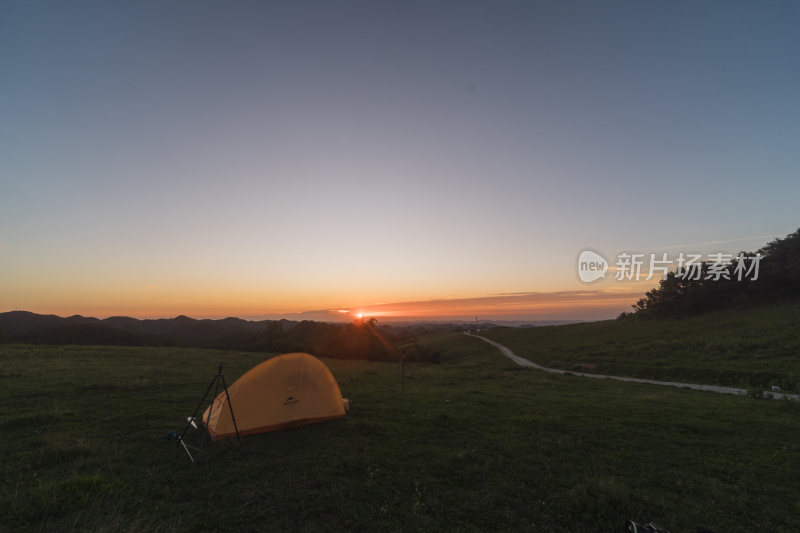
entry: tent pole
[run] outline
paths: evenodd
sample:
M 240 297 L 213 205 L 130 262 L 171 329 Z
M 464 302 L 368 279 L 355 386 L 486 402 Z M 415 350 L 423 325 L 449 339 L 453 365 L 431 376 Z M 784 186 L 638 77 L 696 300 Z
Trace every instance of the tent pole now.
M 228 387 L 223 374 L 220 373 L 220 377 L 223 385 L 226 397 L 233 423 L 236 433 L 237 439 L 237 443 L 241 443 L 240 435 L 236 421 L 229 394 Z
M 218 367 L 218 371 L 215 377 L 215 384 L 214 391 L 213 395 L 211 399 L 211 403 L 208 409 L 208 417 L 206 425 L 206 429 L 210 440 L 214 441 L 209 430 L 209 425 L 211 422 L 214 403 L 218 394 L 219 383 L 222 371 L 222 362 Z
M 405 350 L 403 350 L 401 360 L 401 391 L 403 388 L 404 383 L 405 365 Z
M 208 386 L 204 394 L 193 413 L 191 418 L 190 418 L 181 434 L 180 435 L 181 440 L 185 434 L 190 426 L 192 421 L 197 415 L 200 409 L 203 405 L 210 390 L 217 380 L 216 375 L 211 381 Z

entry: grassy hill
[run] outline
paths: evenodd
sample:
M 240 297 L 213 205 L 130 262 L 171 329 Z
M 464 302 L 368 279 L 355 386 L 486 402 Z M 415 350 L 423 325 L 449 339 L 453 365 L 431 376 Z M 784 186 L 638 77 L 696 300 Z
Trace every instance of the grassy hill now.
M 296 531 L 383 530 L 448 530 L 617 531 L 626 518 L 657 521 L 675 532 L 693 530 L 698 524 L 718 531 L 797 531 L 800 526 L 800 478 L 791 471 L 800 451 L 800 404 L 793 402 L 768 401 L 659 387 L 551 375 L 517 367 L 479 339 L 453 334 L 419 338 L 420 344 L 441 354 L 441 364 L 409 364 L 402 390 L 397 363 L 326 360 L 353 407 L 345 419 L 288 431 L 246 437 L 241 446 L 217 442 L 195 467 L 165 435 L 191 413 L 221 361 L 229 383 L 265 357 L 255 353 L 148 347 L 0 346 L 0 415 L 2 471 L 0 521 L 7 530 L 156 531 L 251 530 Z
M 625 319 L 558 326 L 525 328 L 498 328 L 485 330 L 480 333 L 508 347 L 514 352 L 544 366 L 569 370 L 708 384 L 716 384 L 767 390 L 773 384 L 792 391 L 800 391 L 800 302 L 731 309 L 688 318 L 658 319 L 651 320 L 632 317 Z

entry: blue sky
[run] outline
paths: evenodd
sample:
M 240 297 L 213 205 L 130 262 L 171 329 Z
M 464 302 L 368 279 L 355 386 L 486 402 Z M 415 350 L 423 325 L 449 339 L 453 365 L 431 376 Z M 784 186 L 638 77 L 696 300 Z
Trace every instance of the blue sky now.
M 752 250 L 799 227 L 794 204 L 800 195 L 800 51 L 800 5 L 794 2 L 135 2 L 19 2 L 0 5 L 0 310 L 22 309 L 63 314 L 250 316 L 406 302 L 474 299 L 503 294 L 580 291 L 573 262 L 587 246 L 612 256 L 619 251 Z M 584 316 L 561 308 L 552 317 Z

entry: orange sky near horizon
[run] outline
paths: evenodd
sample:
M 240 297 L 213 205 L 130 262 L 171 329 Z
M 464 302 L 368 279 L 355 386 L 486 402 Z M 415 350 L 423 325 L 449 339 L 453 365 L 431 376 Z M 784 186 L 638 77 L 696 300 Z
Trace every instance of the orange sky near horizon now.
M 24 310 L 45 314 L 68 316 L 76 314 L 101 318 L 123 315 L 138 318 L 167 318 L 184 314 L 195 318 L 222 318 L 230 316 L 251 319 L 291 317 L 335 321 L 352 320 L 358 314 L 383 320 L 403 320 L 470 319 L 476 315 L 485 319 L 527 320 L 597 319 L 610 318 L 628 309 L 647 290 L 656 284 L 652 282 L 617 282 L 599 281 L 604 287 L 534 292 L 520 292 L 484 295 L 457 296 L 441 298 L 395 299 L 399 295 L 388 292 L 383 295 L 350 293 L 346 298 L 332 292 L 328 296 L 312 290 L 302 298 L 295 291 L 287 291 L 282 294 L 264 290 L 247 290 L 231 287 L 216 291 L 164 289 L 152 285 L 129 290 L 107 286 L 95 291 L 64 291 L 24 288 L 29 304 Z

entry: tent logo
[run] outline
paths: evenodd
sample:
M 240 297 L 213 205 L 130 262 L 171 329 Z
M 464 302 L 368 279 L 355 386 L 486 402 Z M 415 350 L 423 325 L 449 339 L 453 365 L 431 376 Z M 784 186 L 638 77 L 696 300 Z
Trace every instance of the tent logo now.
M 589 283 L 593 282 L 601 278 L 605 278 L 605 275 L 608 269 L 608 263 L 604 257 L 593 251 L 589 250 L 585 250 L 578 256 L 578 274 L 582 282 Z
M 284 402 L 284 406 L 293 406 L 297 404 L 298 402 L 299 401 L 292 396 L 289 396 Z

